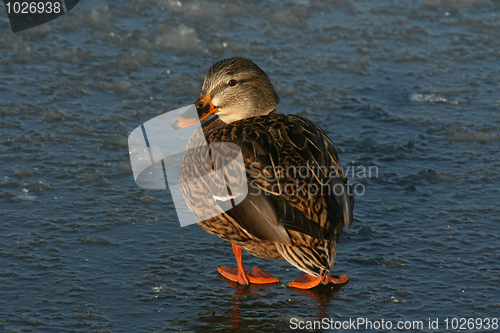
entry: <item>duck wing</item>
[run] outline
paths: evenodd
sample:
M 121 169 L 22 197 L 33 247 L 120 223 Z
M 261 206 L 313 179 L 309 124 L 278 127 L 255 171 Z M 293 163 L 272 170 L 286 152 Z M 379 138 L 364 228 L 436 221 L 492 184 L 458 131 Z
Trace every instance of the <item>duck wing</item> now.
M 327 232 L 317 223 L 307 218 L 298 210 L 281 197 L 266 193 L 260 189 L 249 186 L 247 197 L 240 203 L 227 212 L 242 227 L 248 232 L 254 236 L 260 239 L 288 245 L 293 245 L 286 230 L 293 230 L 310 236 L 319 240 L 323 240 Z
M 311 172 L 315 177 L 319 184 L 323 185 L 322 191 L 327 205 L 327 210 L 330 222 L 335 229 L 336 221 L 340 221 L 338 214 L 340 208 L 343 224 L 349 229 L 353 220 L 353 215 L 354 197 L 350 186 L 347 179 L 344 175 L 334 144 L 322 129 L 307 119 L 296 116 L 287 116 L 297 126 L 290 126 L 286 132 L 288 140 L 293 144 L 302 158 L 307 164 Z
M 333 229 L 341 229 L 344 224 L 349 227 L 352 221 L 353 198 L 347 180 L 344 176 L 333 143 L 320 128 L 306 119 L 295 116 L 273 114 L 275 115 L 255 117 L 225 125 L 205 128 L 205 136 L 208 142 L 234 142 L 240 147 L 244 161 L 249 185 L 248 196 L 235 207 L 227 212 L 242 228 L 257 238 L 290 245 L 290 231 L 294 231 L 311 237 L 317 241 L 332 237 Z M 300 193 L 300 188 L 304 189 L 305 185 L 313 185 L 321 190 L 321 195 L 313 196 L 308 193 Z M 290 189 L 289 193 L 284 193 L 283 188 Z M 297 175 L 297 171 L 306 173 Z

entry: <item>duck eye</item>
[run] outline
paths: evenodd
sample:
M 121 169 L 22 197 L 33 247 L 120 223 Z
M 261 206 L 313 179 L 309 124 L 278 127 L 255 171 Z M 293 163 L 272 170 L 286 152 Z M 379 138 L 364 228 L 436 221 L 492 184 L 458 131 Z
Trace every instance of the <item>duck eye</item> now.
M 235 86 L 237 83 L 237 81 L 233 79 L 231 79 L 228 83 L 229 86 Z

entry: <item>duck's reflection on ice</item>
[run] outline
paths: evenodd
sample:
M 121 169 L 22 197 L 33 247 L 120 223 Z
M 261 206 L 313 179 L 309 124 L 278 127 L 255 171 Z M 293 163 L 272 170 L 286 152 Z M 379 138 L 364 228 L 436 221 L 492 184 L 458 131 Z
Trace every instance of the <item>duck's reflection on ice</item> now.
M 289 301 L 292 301 L 295 306 L 302 309 L 302 313 L 295 315 L 298 317 L 307 318 L 307 320 L 312 320 L 321 321 L 325 318 L 332 318 L 328 311 L 331 304 L 335 299 L 340 298 L 339 293 L 345 285 L 340 286 L 339 285 L 321 285 L 315 288 L 306 290 L 291 288 L 287 288 L 290 293 Z M 252 305 L 247 304 L 254 301 L 267 293 L 275 293 L 276 285 L 259 285 L 257 284 L 243 285 L 221 278 L 219 279 L 226 282 L 228 286 L 235 288 L 231 300 L 232 307 L 230 315 L 230 322 L 227 329 L 231 331 L 238 332 L 249 327 L 244 323 L 247 319 L 244 313 L 241 313 L 240 308 L 248 308 Z M 284 326 L 290 327 L 288 322 L 282 321 L 280 327 L 276 327 L 277 331 L 282 331 Z M 290 313 L 281 313 L 282 317 L 290 318 L 295 317 Z M 271 309 L 270 312 L 279 313 Z M 262 320 L 270 320 L 267 318 L 262 318 Z M 251 319 L 256 319 L 253 315 Z M 258 297 L 252 297 L 253 294 Z

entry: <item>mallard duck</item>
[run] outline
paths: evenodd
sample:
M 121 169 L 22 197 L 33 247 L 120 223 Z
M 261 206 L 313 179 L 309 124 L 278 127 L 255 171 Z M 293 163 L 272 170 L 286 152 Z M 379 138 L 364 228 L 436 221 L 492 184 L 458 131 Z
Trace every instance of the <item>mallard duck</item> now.
M 229 210 L 199 222 L 202 229 L 231 243 L 237 263 L 237 268 L 219 267 L 218 272 L 227 279 L 243 284 L 256 283 L 278 283 L 279 279 L 256 267 L 251 270 L 245 270 L 242 263 L 242 249 L 259 258 L 285 260 L 306 274 L 287 285 L 291 287 L 305 289 L 328 283 L 340 284 L 349 281 L 346 275 L 330 276 L 336 254 L 336 244 L 343 231 L 344 224 L 348 229 L 353 221 L 354 199 L 349 185 L 340 165 L 334 145 L 322 129 L 303 117 L 276 113 L 279 99 L 268 76 L 252 61 L 242 58 L 232 58 L 216 62 L 207 73 L 199 98 L 195 103 L 199 120 L 180 115 L 172 124 L 174 128 L 183 128 L 205 120 L 200 131 L 194 133 L 182 162 L 181 177 L 192 179 L 202 171 L 209 172 L 200 155 L 208 152 L 189 148 L 200 147 L 200 139 L 210 143 L 221 142 L 234 143 L 240 148 L 244 163 L 248 193 L 244 200 Z M 182 190 L 189 208 L 194 212 L 205 210 L 227 200 L 212 194 L 213 200 L 202 200 L 196 195 L 209 189 L 200 179 L 199 190 Z M 214 168 L 213 161 L 208 164 L 208 169 Z

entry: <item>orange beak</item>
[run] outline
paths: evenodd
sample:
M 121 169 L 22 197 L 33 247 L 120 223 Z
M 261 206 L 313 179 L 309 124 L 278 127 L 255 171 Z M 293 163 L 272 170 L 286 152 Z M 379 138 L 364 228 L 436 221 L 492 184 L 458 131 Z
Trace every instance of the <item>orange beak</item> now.
M 173 121 L 172 125 L 174 129 L 183 128 L 192 126 L 201 121 L 205 119 L 209 116 L 217 112 L 218 108 L 213 105 L 212 100 L 210 94 L 203 95 L 201 93 L 198 99 L 195 104 L 197 110 L 198 116 L 197 118 L 188 118 L 184 114 L 178 117 Z

